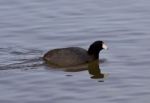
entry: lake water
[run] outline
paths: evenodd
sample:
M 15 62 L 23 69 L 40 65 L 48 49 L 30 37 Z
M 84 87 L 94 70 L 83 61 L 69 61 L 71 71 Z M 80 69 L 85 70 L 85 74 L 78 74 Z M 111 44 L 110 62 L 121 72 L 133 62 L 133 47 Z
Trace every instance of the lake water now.
M 0 0 L 0 103 L 92 103 L 149 103 L 150 99 L 150 45 L 150 0 L 73 0 Z M 100 66 L 102 73 L 108 74 L 106 78 L 100 79 L 93 79 L 87 70 L 78 72 L 67 72 L 55 69 L 44 65 L 41 59 L 44 53 L 51 49 L 63 47 L 78 46 L 87 49 L 91 43 L 96 40 L 103 40 L 109 46 L 109 50 L 105 51 L 103 50 L 100 54 L 100 58 L 105 61 Z

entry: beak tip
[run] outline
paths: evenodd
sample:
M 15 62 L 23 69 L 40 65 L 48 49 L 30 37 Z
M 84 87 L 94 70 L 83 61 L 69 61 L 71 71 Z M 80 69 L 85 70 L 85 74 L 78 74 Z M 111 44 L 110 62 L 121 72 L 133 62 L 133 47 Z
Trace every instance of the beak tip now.
M 103 49 L 108 50 L 108 46 L 104 44 L 102 46 Z

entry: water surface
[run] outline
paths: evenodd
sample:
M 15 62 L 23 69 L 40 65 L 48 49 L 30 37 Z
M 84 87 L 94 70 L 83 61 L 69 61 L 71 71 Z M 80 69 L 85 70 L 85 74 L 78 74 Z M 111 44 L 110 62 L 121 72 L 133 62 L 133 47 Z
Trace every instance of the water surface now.
M 150 91 L 150 68 L 149 58 L 150 54 L 150 28 L 150 1 L 146 0 L 124 0 L 126 1 L 116 0 L 111 1 L 109 0 L 59 0 L 0 0 L 0 92 L 0 103 L 74 103 L 101 103 L 149 103 Z M 102 73 L 110 74 L 104 79 L 93 79 L 87 70 L 79 72 L 66 72 L 52 68 L 43 65 L 41 58 L 48 50 L 61 47 L 78 46 L 87 49 L 90 44 L 96 40 L 104 40 L 109 47 L 109 51 L 102 51 L 100 54 L 100 58 L 106 61 L 99 65 Z

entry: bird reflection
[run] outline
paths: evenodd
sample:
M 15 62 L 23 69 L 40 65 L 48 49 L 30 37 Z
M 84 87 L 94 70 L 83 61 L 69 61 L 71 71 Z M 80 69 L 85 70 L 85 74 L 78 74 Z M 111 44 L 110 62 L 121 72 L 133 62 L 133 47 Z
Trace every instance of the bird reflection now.
M 104 78 L 104 74 L 102 72 L 101 74 L 101 69 L 99 67 L 99 61 L 97 59 L 96 61 L 90 62 L 88 65 L 88 71 L 91 76 L 92 74 L 91 78 L 94 79 Z
M 107 75 L 108 74 L 103 74 L 101 71 L 100 67 L 99 66 L 99 60 L 95 60 L 95 61 L 90 62 L 86 64 L 76 66 L 70 67 L 62 67 L 56 66 L 49 64 L 47 65 L 49 66 L 56 70 L 60 70 L 61 69 L 67 72 L 77 72 L 81 71 L 88 70 L 89 74 L 90 74 L 92 79 L 102 79 L 106 77 Z M 101 63 L 106 61 L 104 60 L 102 61 L 101 62 Z
M 89 74 L 90 74 L 92 79 L 102 79 L 106 77 L 107 75 L 108 74 L 103 74 L 101 71 L 101 70 L 99 66 L 99 60 L 94 60 L 96 61 L 93 61 L 89 63 L 83 65 L 77 66 L 66 68 L 65 67 L 64 71 L 71 72 L 77 72 L 85 70 L 88 70 Z

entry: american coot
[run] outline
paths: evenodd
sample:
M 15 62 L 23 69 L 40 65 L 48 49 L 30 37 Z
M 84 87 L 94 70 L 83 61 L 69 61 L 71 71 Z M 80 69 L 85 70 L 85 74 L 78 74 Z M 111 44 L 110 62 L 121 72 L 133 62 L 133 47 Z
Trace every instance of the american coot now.
M 98 60 L 99 58 L 99 52 L 103 49 L 107 49 L 107 47 L 104 43 L 103 41 L 95 41 L 95 42 L 91 44 L 88 50 L 88 51 L 84 49 L 79 47 L 75 47 L 61 48 L 51 50 L 46 53 L 43 57 L 43 58 L 46 62 L 46 63 L 60 67 L 64 67 L 75 66 L 80 65 L 91 62 L 91 61 Z

